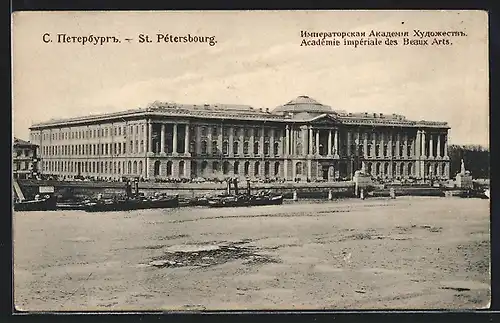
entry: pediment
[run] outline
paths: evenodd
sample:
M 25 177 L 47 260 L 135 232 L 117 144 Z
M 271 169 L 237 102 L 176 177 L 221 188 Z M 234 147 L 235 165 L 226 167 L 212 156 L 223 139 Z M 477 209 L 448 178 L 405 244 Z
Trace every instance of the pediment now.
M 310 123 L 314 125 L 335 125 L 339 123 L 338 120 L 337 116 L 334 114 L 326 114 L 319 116 L 311 120 Z

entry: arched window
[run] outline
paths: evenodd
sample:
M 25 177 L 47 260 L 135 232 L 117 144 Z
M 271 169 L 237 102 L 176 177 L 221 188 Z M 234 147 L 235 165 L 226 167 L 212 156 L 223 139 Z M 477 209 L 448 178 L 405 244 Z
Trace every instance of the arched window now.
M 224 141 L 223 144 L 222 151 L 224 155 L 228 155 L 229 151 L 228 153 L 229 144 L 228 141 Z
M 216 140 L 212 141 L 212 155 L 218 155 L 219 150 L 218 148 L 218 144 Z
M 296 175 L 302 175 L 302 164 L 301 162 L 297 162 L 296 165 Z
M 259 154 L 259 143 L 260 142 L 256 141 L 255 140 L 253 150 L 253 154 L 255 155 Z
M 279 176 L 280 168 L 280 164 L 279 162 L 275 162 L 274 165 L 274 176 Z
M 274 155 L 278 155 L 279 153 L 279 144 L 280 143 L 276 142 L 274 144 Z
M 446 164 L 443 163 L 442 165 L 442 169 L 441 176 L 446 176 Z
M 139 174 L 143 175 L 143 165 L 142 161 L 139 161 Z
M 195 140 L 191 140 L 189 146 L 189 151 L 192 155 L 193 154 L 196 152 L 196 142 Z
M 247 141 L 245 141 L 243 147 L 243 153 L 246 155 L 250 154 L 249 153 L 249 142 Z
M 412 176 L 413 174 L 414 176 L 413 171 L 413 165 L 412 163 L 408 163 L 408 175 Z
M 179 164 L 179 176 L 184 176 L 185 172 L 184 173 L 185 163 L 184 161 L 180 161 Z
M 384 164 L 384 175 L 387 176 L 389 175 L 389 163 L 387 162 L 385 163 Z
M 239 153 L 239 142 L 235 141 L 233 144 L 233 154 L 238 155 Z
M 194 178 L 198 177 L 198 175 L 197 162 L 195 161 L 191 161 L 191 177 Z
M 260 162 L 255 162 L 254 167 L 254 176 L 258 176 L 259 174 Z
M 137 174 L 137 161 L 134 161 L 133 164 L 133 174 Z
M 229 169 L 230 165 L 228 161 L 224 161 L 223 166 L 223 174 L 226 175 L 229 173 Z
M 381 174 L 380 165 L 380 163 L 376 163 L 375 166 L 375 175 L 378 176 Z
M 219 170 L 219 162 L 215 161 L 212 164 L 212 171 L 214 174 L 218 172 Z
M 264 155 L 269 156 L 270 152 L 270 144 L 269 142 L 265 142 L 264 145 Z
M 203 161 L 201 165 L 201 172 L 202 176 L 206 176 L 207 174 L 208 163 L 207 161 Z
M 131 174 L 132 172 L 132 162 L 130 161 L 128 161 L 127 174 Z
M 207 143 L 204 139 L 201 143 L 201 154 L 207 154 Z
M 236 175 L 240 174 L 239 173 L 239 163 L 237 160 L 234 164 L 233 169 L 233 173 Z
M 269 176 L 270 172 L 270 163 L 267 161 L 266 160 L 264 167 L 264 172 L 265 176 Z
M 366 169 L 367 174 L 372 174 L 372 163 L 369 163 L 368 161 Z
M 403 176 L 405 172 L 404 171 L 404 167 L 405 167 L 403 162 L 400 163 L 399 174 L 397 174 Z
M 168 176 L 172 176 L 172 171 L 173 165 L 172 161 L 168 161 L 166 167 L 167 165 L 166 174 Z
M 247 176 L 249 175 L 249 168 L 250 164 L 247 160 L 247 162 L 245 162 L 244 167 L 244 175 Z
M 160 170 L 161 162 L 159 161 L 155 161 L 154 166 L 154 176 L 160 176 Z M 118 167 L 120 165 L 119 163 Z

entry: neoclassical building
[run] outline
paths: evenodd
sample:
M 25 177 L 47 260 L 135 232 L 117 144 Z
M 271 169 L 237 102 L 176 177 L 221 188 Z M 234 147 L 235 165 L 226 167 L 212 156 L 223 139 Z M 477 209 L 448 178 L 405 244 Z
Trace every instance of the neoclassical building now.
M 41 160 L 40 169 L 42 173 L 68 177 L 83 176 L 117 179 L 122 177 L 165 178 L 214 178 L 229 177 L 328 180 L 350 179 L 356 170 L 361 169 L 379 178 L 433 178 L 446 179 L 450 177 L 447 150 L 447 135 L 449 128 L 446 122 L 408 120 L 403 116 L 395 114 L 387 115 L 379 113 L 352 113 L 337 111 L 306 96 L 299 97 L 271 111 L 244 105 L 189 105 L 155 101 L 147 107 L 127 111 L 38 123 L 31 126 L 31 142 L 39 146 Z

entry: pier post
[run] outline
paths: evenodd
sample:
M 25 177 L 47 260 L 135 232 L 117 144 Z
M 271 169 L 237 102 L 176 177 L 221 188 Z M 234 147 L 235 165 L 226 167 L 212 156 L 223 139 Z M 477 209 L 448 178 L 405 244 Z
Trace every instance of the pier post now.
M 293 201 L 298 201 L 298 197 L 297 190 L 294 190 L 293 193 Z
M 328 192 L 328 200 L 333 200 L 333 196 L 331 188 Z
M 360 192 L 360 197 L 363 201 L 365 199 L 364 190 L 365 189 L 361 189 Z

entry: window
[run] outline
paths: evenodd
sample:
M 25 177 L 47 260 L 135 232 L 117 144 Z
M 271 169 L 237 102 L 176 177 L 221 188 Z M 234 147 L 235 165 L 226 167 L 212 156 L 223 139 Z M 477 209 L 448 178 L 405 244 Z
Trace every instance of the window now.
M 223 130 L 223 136 L 227 137 L 228 135 L 229 137 L 229 131 L 230 129 L 226 127 L 224 127 Z
M 229 169 L 230 165 L 228 161 L 224 161 L 223 166 L 223 174 L 226 175 L 229 173 Z
M 247 176 L 249 175 L 249 167 L 250 163 L 247 161 L 246 163 L 245 161 L 244 168 L 244 175 Z
M 274 144 L 274 155 L 278 155 L 279 153 L 279 144 L 280 143 L 276 142 Z
M 249 153 L 249 142 L 247 141 L 245 141 L 243 147 L 243 153 L 246 155 L 250 154 Z
M 254 169 L 254 176 L 258 176 L 259 174 L 260 162 L 255 162 Z
M 201 127 L 201 135 L 203 136 L 207 136 L 207 128 L 205 127 Z
M 239 163 L 237 160 L 234 164 L 233 169 L 234 174 L 237 175 L 239 174 Z
M 228 150 L 229 144 L 226 140 L 225 142 L 224 140 L 222 150 L 224 155 L 228 155 Z
M 207 154 L 207 142 L 203 140 L 201 143 L 201 154 Z
M 237 142 L 233 142 L 233 154 L 238 155 L 239 153 L 239 142 L 235 141 Z
M 269 156 L 270 145 L 269 142 L 265 142 L 264 145 L 264 155 Z
M 274 167 L 274 176 L 279 176 L 280 166 L 279 162 L 275 162 Z
M 217 126 L 213 126 L 215 127 L 212 127 L 212 136 L 217 136 L 218 130 Z
M 259 142 L 257 141 L 255 142 L 254 143 L 254 147 L 253 152 L 255 155 L 259 154 Z
M 217 141 L 215 140 L 213 141 L 212 142 L 212 155 L 218 155 L 219 149 L 218 151 Z

